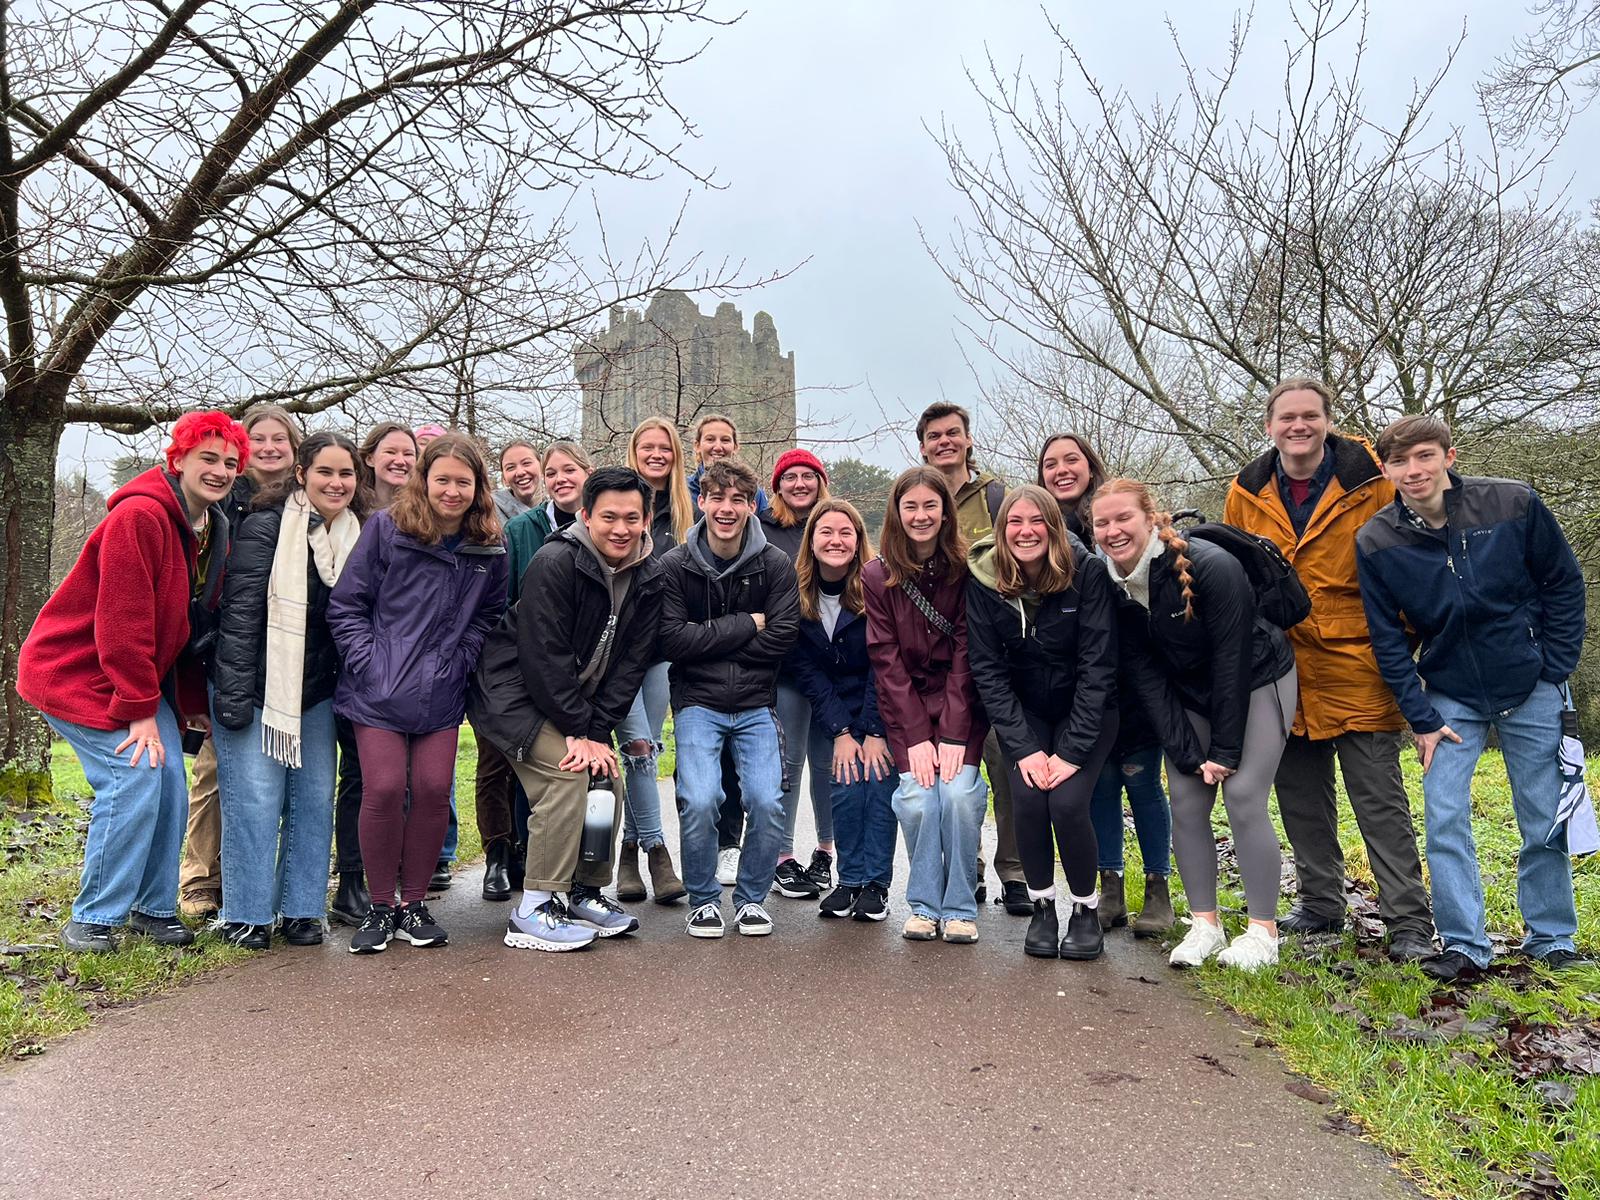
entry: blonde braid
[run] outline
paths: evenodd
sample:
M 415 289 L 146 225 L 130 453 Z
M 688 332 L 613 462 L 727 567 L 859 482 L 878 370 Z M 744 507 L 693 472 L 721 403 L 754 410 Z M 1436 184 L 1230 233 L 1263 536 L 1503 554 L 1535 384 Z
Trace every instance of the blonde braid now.
M 1193 619 L 1193 578 L 1191 570 L 1192 564 L 1186 553 L 1188 542 L 1173 528 L 1171 515 L 1163 512 L 1153 515 L 1157 525 L 1157 533 L 1163 543 L 1174 555 L 1174 567 L 1178 576 L 1184 601 L 1184 617 L 1185 623 Z

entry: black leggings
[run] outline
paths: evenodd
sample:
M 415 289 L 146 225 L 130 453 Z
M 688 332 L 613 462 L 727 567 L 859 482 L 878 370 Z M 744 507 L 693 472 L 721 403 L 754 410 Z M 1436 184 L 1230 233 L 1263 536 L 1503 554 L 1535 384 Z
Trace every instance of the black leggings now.
M 1091 801 L 1099 775 L 1115 741 L 1120 720 L 1117 711 L 1106 711 L 1100 734 L 1088 758 L 1071 777 L 1046 793 L 1026 783 L 1016 765 L 1011 767 L 1012 802 L 1018 852 L 1028 887 L 1035 892 L 1053 887 L 1055 875 L 1052 839 L 1058 851 L 1071 894 L 1082 897 L 1092 896 L 1096 888 L 1098 853 L 1091 813 Z M 1024 714 L 1038 743 L 1048 754 L 1056 742 L 1056 734 L 1065 721 L 1052 723 Z

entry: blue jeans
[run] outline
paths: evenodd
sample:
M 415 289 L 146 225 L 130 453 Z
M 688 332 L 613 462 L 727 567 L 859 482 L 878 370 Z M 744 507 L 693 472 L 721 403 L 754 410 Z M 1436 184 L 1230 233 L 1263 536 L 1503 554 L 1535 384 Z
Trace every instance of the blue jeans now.
M 796 688 L 780 680 L 777 689 L 777 714 L 784 741 L 784 834 L 779 850 L 779 857 L 793 857 L 800 788 L 804 767 L 810 766 L 809 787 L 818 844 L 831 844 L 835 840 L 831 793 L 832 738 L 814 726 L 811 720 L 811 706 L 805 695 Z
M 1124 868 L 1124 835 L 1122 793 L 1126 789 L 1146 874 L 1166 877 L 1170 872 L 1171 815 L 1161 777 L 1161 748 L 1158 744 L 1130 753 L 1123 759 L 1108 758 L 1098 778 L 1091 801 L 1091 816 L 1098 844 L 1098 869 L 1121 872 Z
M 891 883 L 897 828 L 893 803 L 898 780 L 892 772 L 886 779 L 867 779 L 849 783 L 831 782 L 831 754 L 823 778 L 830 779 L 839 884 L 858 888 L 874 881 L 887 889 Z M 826 731 L 818 729 L 814 733 L 826 739 Z
M 459 838 L 459 828 L 456 798 L 456 776 L 453 770 L 450 788 L 448 808 L 448 822 L 444 842 L 439 853 L 439 862 L 452 864 L 456 861 Z
M 731 747 L 741 788 L 741 799 L 746 819 L 746 832 L 733 898 L 736 907 L 764 901 L 770 890 L 776 867 L 777 848 L 782 832 L 782 774 L 779 731 L 774 712 L 764 708 L 725 713 L 693 705 L 675 714 L 678 800 L 680 812 L 680 850 L 684 881 L 694 908 L 721 898 L 716 876 L 718 810 L 723 798 L 721 756 L 724 743 Z
M 1463 739 L 1460 745 L 1441 739 L 1423 783 L 1427 850 L 1435 922 L 1446 950 L 1459 951 L 1481 967 L 1491 962 L 1492 948 L 1486 935 L 1484 895 L 1471 825 L 1471 782 L 1491 724 L 1497 729 L 1510 783 L 1521 843 L 1518 859 L 1518 906 L 1527 929 L 1522 949 L 1540 957 L 1556 949 L 1573 950 L 1577 922 L 1571 872 L 1564 827 L 1552 844 L 1545 843 L 1561 797 L 1557 754 L 1561 736 L 1562 696 L 1558 687 L 1542 680 L 1520 706 L 1502 713 L 1485 713 L 1433 691 L 1428 696 L 1445 723 Z
M 72 909 L 73 919 L 81 923 L 122 926 L 132 910 L 152 917 L 170 917 L 176 914 L 180 859 L 188 812 L 188 793 L 180 727 L 172 708 L 163 700 L 155 717 L 166 758 L 164 767 L 152 769 L 143 753 L 137 766 L 129 766 L 132 746 L 118 754 L 114 748 L 126 738 L 127 730 L 104 731 L 44 716 L 49 725 L 76 753 L 93 794 L 80 888 Z
M 222 920 L 252 925 L 272 925 L 277 917 L 323 919 L 326 909 L 329 861 L 334 827 L 333 797 L 337 743 L 331 698 L 302 713 L 300 768 L 286 767 L 262 751 L 262 710 L 257 706 L 251 724 L 242 730 L 226 730 L 213 716 L 222 817 L 221 859 L 223 867 Z
M 649 667 L 630 711 L 616 729 L 616 737 L 622 752 L 625 785 L 624 802 L 623 842 L 637 843 L 645 852 L 665 842 L 661 821 L 658 757 L 662 750 L 662 734 L 670 700 L 668 673 L 670 663 L 662 662 Z M 629 755 L 625 746 L 634 741 L 646 742 L 649 748 L 644 755 Z
M 936 779 L 933 788 L 923 789 L 910 772 L 902 773 L 892 799 L 892 808 L 901 825 L 910 861 L 906 900 L 914 913 L 934 920 L 976 919 L 977 858 L 980 846 L 982 825 L 988 806 L 988 790 L 977 765 L 966 765 L 948 785 Z

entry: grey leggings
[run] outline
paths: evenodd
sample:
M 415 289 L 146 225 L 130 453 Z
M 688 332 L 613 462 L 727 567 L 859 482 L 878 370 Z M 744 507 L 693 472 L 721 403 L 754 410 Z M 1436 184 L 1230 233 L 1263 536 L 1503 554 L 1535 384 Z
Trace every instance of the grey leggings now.
M 1269 814 L 1268 799 L 1295 711 L 1298 693 L 1296 672 L 1251 692 L 1240 765 L 1220 786 L 1251 919 L 1274 921 L 1280 888 L 1281 851 Z M 1200 775 L 1180 773 L 1168 756 L 1167 769 L 1171 801 L 1173 852 L 1191 912 L 1209 912 L 1217 909 L 1218 860 L 1211 819 L 1217 788 L 1206 785 Z M 1190 710 L 1188 716 L 1203 746 L 1209 744 L 1210 720 Z

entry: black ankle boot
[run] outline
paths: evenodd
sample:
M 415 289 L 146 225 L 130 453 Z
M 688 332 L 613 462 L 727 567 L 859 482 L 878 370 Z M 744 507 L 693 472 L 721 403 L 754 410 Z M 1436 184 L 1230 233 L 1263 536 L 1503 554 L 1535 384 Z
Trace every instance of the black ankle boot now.
M 1059 950 L 1060 957 L 1073 960 L 1091 960 L 1099 957 L 1103 950 L 1104 934 L 1096 911 L 1081 903 L 1074 903 L 1068 924 L 1066 936 L 1061 940 Z
M 359 928 L 371 907 L 371 902 L 362 871 L 340 871 L 338 888 L 328 913 L 331 919 L 347 926 Z
M 508 874 L 511 887 L 513 891 L 521 891 L 526 872 L 526 860 L 527 846 L 525 842 L 510 842 L 508 846 Z
M 511 897 L 511 883 L 509 875 L 510 843 L 507 838 L 496 838 L 485 847 L 486 865 L 482 888 L 483 899 L 490 901 L 508 901 Z
M 1028 956 L 1057 958 L 1060 952 L 1058 945 L 1059 929 L 1054 900 L 1041 898 L 1032 901 L 1032 916 L 1023 947 Z

